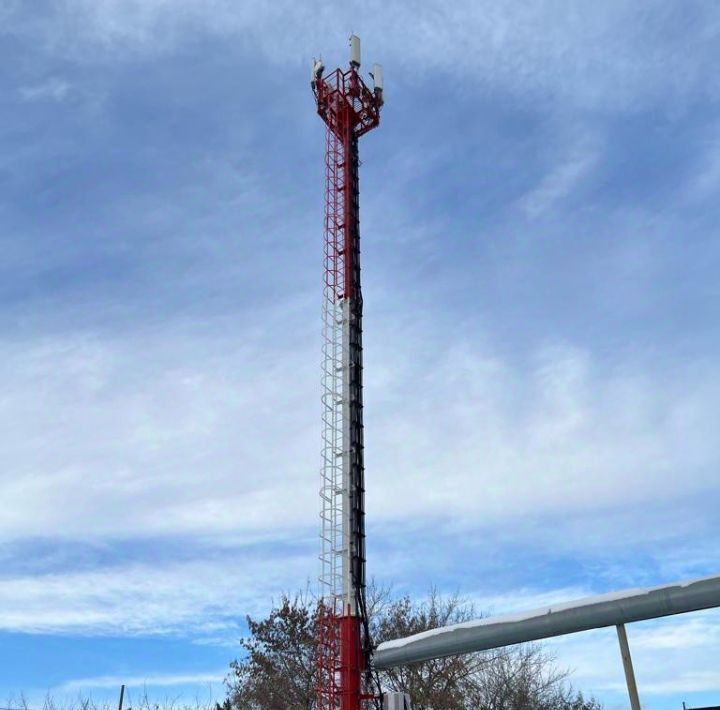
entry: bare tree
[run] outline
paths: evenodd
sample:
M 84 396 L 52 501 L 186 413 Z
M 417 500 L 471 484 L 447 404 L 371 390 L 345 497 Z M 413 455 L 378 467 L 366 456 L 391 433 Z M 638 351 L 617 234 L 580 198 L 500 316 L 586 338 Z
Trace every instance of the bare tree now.
M 408 692 L 416 710 L 596 710 L 602 706 L 592 699 L 586 702 L 581 693 L 574 693 L 567 683 L 568 672 L 559 668 L 551 655 L 545 652 L 539 644 L 526 644 L 520 646 L 455 656 L 384 670 L 378 675 L 383 689 Z M 391 601 L 387 590 L 371 589 L 374 600 L 372 623 L 373 637 L 377 643 L 481 617 L 471 603 L 457 595 L 444 598 L 433 589 L 428 598 L 416 604 L 407 596 Z
M 283 596 L 279 605 L 274 607 L 267 618 L 260 621 L 247 617 L 249 635 L 240 641 L 246 657 L 231 664 L 231 673 L 226 682 L 229 692 L 225 705 L 226 709 L 247 710 L 313 710 L 315 706 L 316 648 L 315 640 L 316 636 L 317 612 L 316 606 L 306 596 L 296 595 L 293 599 Z
M 594 700 L 587 701 L 567 685 L 567 675 L 539 645 L 533 644 L 430 661 L 378 672 L 378 680 L 383 690 L 408 691 L 417 710 L 598 710 L 602 707 Z M 258 621 L 247 618 L 249 635 L 241 641 L 245 656 L 231 664 L 231 672 L 226 681 L 228 695 L 222 710 L 315 710 L 316 644 L 317 605 L 307 596 L 299 595 L 292 598 L 284 596 L 265 620 Z M 388 589 L 371 586 L 368 591 L 368 609 L 373 640 L 377 643 L 478 617 L 472 605 L 457 595 L 444 597 L 433 591 L 425 601 L 415 603 L 407 595 L 395 600 Z

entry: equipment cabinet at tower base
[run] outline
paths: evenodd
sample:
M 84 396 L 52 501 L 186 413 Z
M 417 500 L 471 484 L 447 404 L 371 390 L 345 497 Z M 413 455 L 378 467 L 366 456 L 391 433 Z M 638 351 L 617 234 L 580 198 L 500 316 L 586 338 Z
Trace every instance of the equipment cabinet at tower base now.
M 405 693 L 397 692 L 392 692 L 383 694 L 383 710 L 412 710 L 412 707 L 409 695 Z

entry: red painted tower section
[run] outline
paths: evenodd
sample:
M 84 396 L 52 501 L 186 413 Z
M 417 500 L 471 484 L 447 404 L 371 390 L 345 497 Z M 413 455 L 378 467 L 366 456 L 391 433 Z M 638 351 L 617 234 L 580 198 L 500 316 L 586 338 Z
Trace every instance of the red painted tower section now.
M 317 111 L 327 126 L 325 163 L 326 169 L 323 330 L 324 341 L 323 396 L 323 471 L 322 478 L 320 608 L 317 654 L 318 658 L 317 710 L 360 710 L 364 702 L 375 697 L 363 683 L 371 652 L 365 601 L 364 455 L 362 385 L 362 297 L 360 273 L 358 150 L 358 138 L 378 126 L 382 95 L 381 69 L 376 67 L 375 87 L 371 92 L 359 74 L 359 39 L 351 37 L 351 66 L 345 71 L 338 69 L 325 76 L 321 62 L 314 62 L 312 86 L 317 102 Z

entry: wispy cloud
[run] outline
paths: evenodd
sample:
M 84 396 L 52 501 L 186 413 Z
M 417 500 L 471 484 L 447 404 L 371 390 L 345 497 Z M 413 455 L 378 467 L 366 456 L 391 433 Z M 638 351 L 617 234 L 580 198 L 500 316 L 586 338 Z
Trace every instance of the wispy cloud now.
M 284 348 L 262 351 L 232 337 L 187 334 L 161 329 L 154 333 L 120 340 L 103 336 L 6 344 L 0 376 L 4 393 L 0 414 L 8 438 L 0 484 L 8 508 L 0 523 L 6 539 L 25 535 L 110 536 L 220 532 L 271 535 L 313 522 L 316 502 L 312 484 L 317 466 L 314 349 L 304 352 L 300 370 Z M 531 511 L 570 511 L 642 500 L 660 502 L 713 485 L 718 453 L 710 433 L 720 376 L 712 369 L 679 368 L 674 374 L 634 371 L 628 362 L 621 371 L 601 373 L 589 352 L 565 344 L 543 348 L 526 370 L 511 366 L 487 349 L 469 342 L 427 352 L 416 360 L 393 367 L 394 354 L 380 347 L 377 372 L 394 367 L 393 383 L 368 385 L 369 398 L 381 402 L 374 445 L 384 452 L 367 498 L 376 519 L 452 513 L 458 519 L 507 520 Z M 398 512 L 393 502 L 409 485 L 416 492 Z M 424 337 L 407 332 L 402 339 L 409 350 Z M 445 482 L 441 490 L 434 484 L 440 471 Z M 421 393 L 414 388 L 420 376 L 424 383 Z M 398 347 L 392 335 L 387 346 Z
M 601 148 L 597 145 L 598 141 L 585 140 L 569 148 L 563 148 L 560 156 L 538 183 L 520 199 L 519 204 L 522 210 L 531 218 L 539 217 L 563 201 L 582 185 L 583 180 L 587 178 L 598 161 Z
M 245 615 L 261 613 L 283 590 L 290 592 L 303 586 L 314 561 L 314 550 L 294 555 L 285 553 L 263 554 L 239 550 L 235 554 L 215 555 L 209 559 L 197 559 L 186 562 L 130 563 L 86 571 L 73 571 L 5 577 L 0 586 L 0 630 L 33 633 L 64 633 L 140 635 L 173 634 L 189 637 L 222 639 L 227 643 L 238 641 Z
M 151 692 L 159 688 L 192 685 L 221 683 L 227 674 L 226 669 L 213 672 L 208 672 L 177 674 L 151 674 L 139 677 L 111 676 L 102 676 L 85 678 L 71 679 L 57 687 L 54 691 L 58 693 L 65 693 L 86 692 L 93 689 L 116 689 L 124 684 L 128 688 L 146 689 Z
M 64 100 L 69 94 L 72 88 L 70 83 L 58 77 L 54 77 L 42 83 L 29 86 L 21 87 L 19 91 L 22 98 L 27 101 L 49 100 L 58 101 Z
M 666 493 L 692 490 L 693 480 L 701 487 L 712 485 L 717 454 L 706 422 L 714 405 L 700 391 L 718 386 L 715 374 L 690 386 L 690 371 L 678 372 L 675 384 L 666 378 L 661 388 L 649 372 L 599 373 L 589 353 L 566 345 L 542 350 L 531 368 L 519 372 L 491 354 L 467 344 L 457 345 L 428 360 L 419 359 L 395 372 L 395 384 L 405 395 L 397 394 L 383 419 L 379 445 L 384 454 L 379 480 L 386 481 L 376 503 L 384 509 L 382 500 L 394 500 L 408 484 L 416 491 L 404 509 L 427 514 L 439 509 L 460 517 L 479 515 L 486 521 L 540 509 L 566 511 L 634 500 L 660 500 Z M 423 391 L 410 396 L 410 387 L 422 377 Z M 695 470 L 697 477 L 677 479 L 678 471 Z M 404 407 L 406 401 L 414 401 L 413 413 Z M 442 491 L 433 483 L 442 475 Z M 375 495 L 369 490 L 369 500 L 375 506 Z
M 636 675 L 642 695 L 662 695 L 720 690 L 720 678 L 714 659 L 720 625 L 720 614 L 715 610 L 629 625 L 627 631 Z M 554 639 L 548 642 L 548 647 L 556 653 L 559 661 L 573 669 L 573 682 L 590 692 L 602 695 L 608 691 L 616 693 L 621 698 L 626 695 L 626 687 L 615 629 L 603 629 Z
M 720 133 L 714 128 L 713 132 L 702 141 L 702 150 L 697 163 L 697 171 L 690 180 L 685 191 L 685 198 L 692 204 L 715 198 L 720 191 Z

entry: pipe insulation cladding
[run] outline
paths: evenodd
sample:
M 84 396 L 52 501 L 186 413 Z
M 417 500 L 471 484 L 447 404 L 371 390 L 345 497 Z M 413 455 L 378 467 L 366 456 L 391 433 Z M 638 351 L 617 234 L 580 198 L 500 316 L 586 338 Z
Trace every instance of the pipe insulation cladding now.
M 382 643 L 377 648 L 374 655 L 374 668 L 382 669 L 444 657 L 481 651 L 593 629 L 613 626 L 717 607 L 720 607 L 720 575 L 646 589 L 635 589 L 601 595 L 528 612 L 482 619 L 434 629 L 405 638 Z

